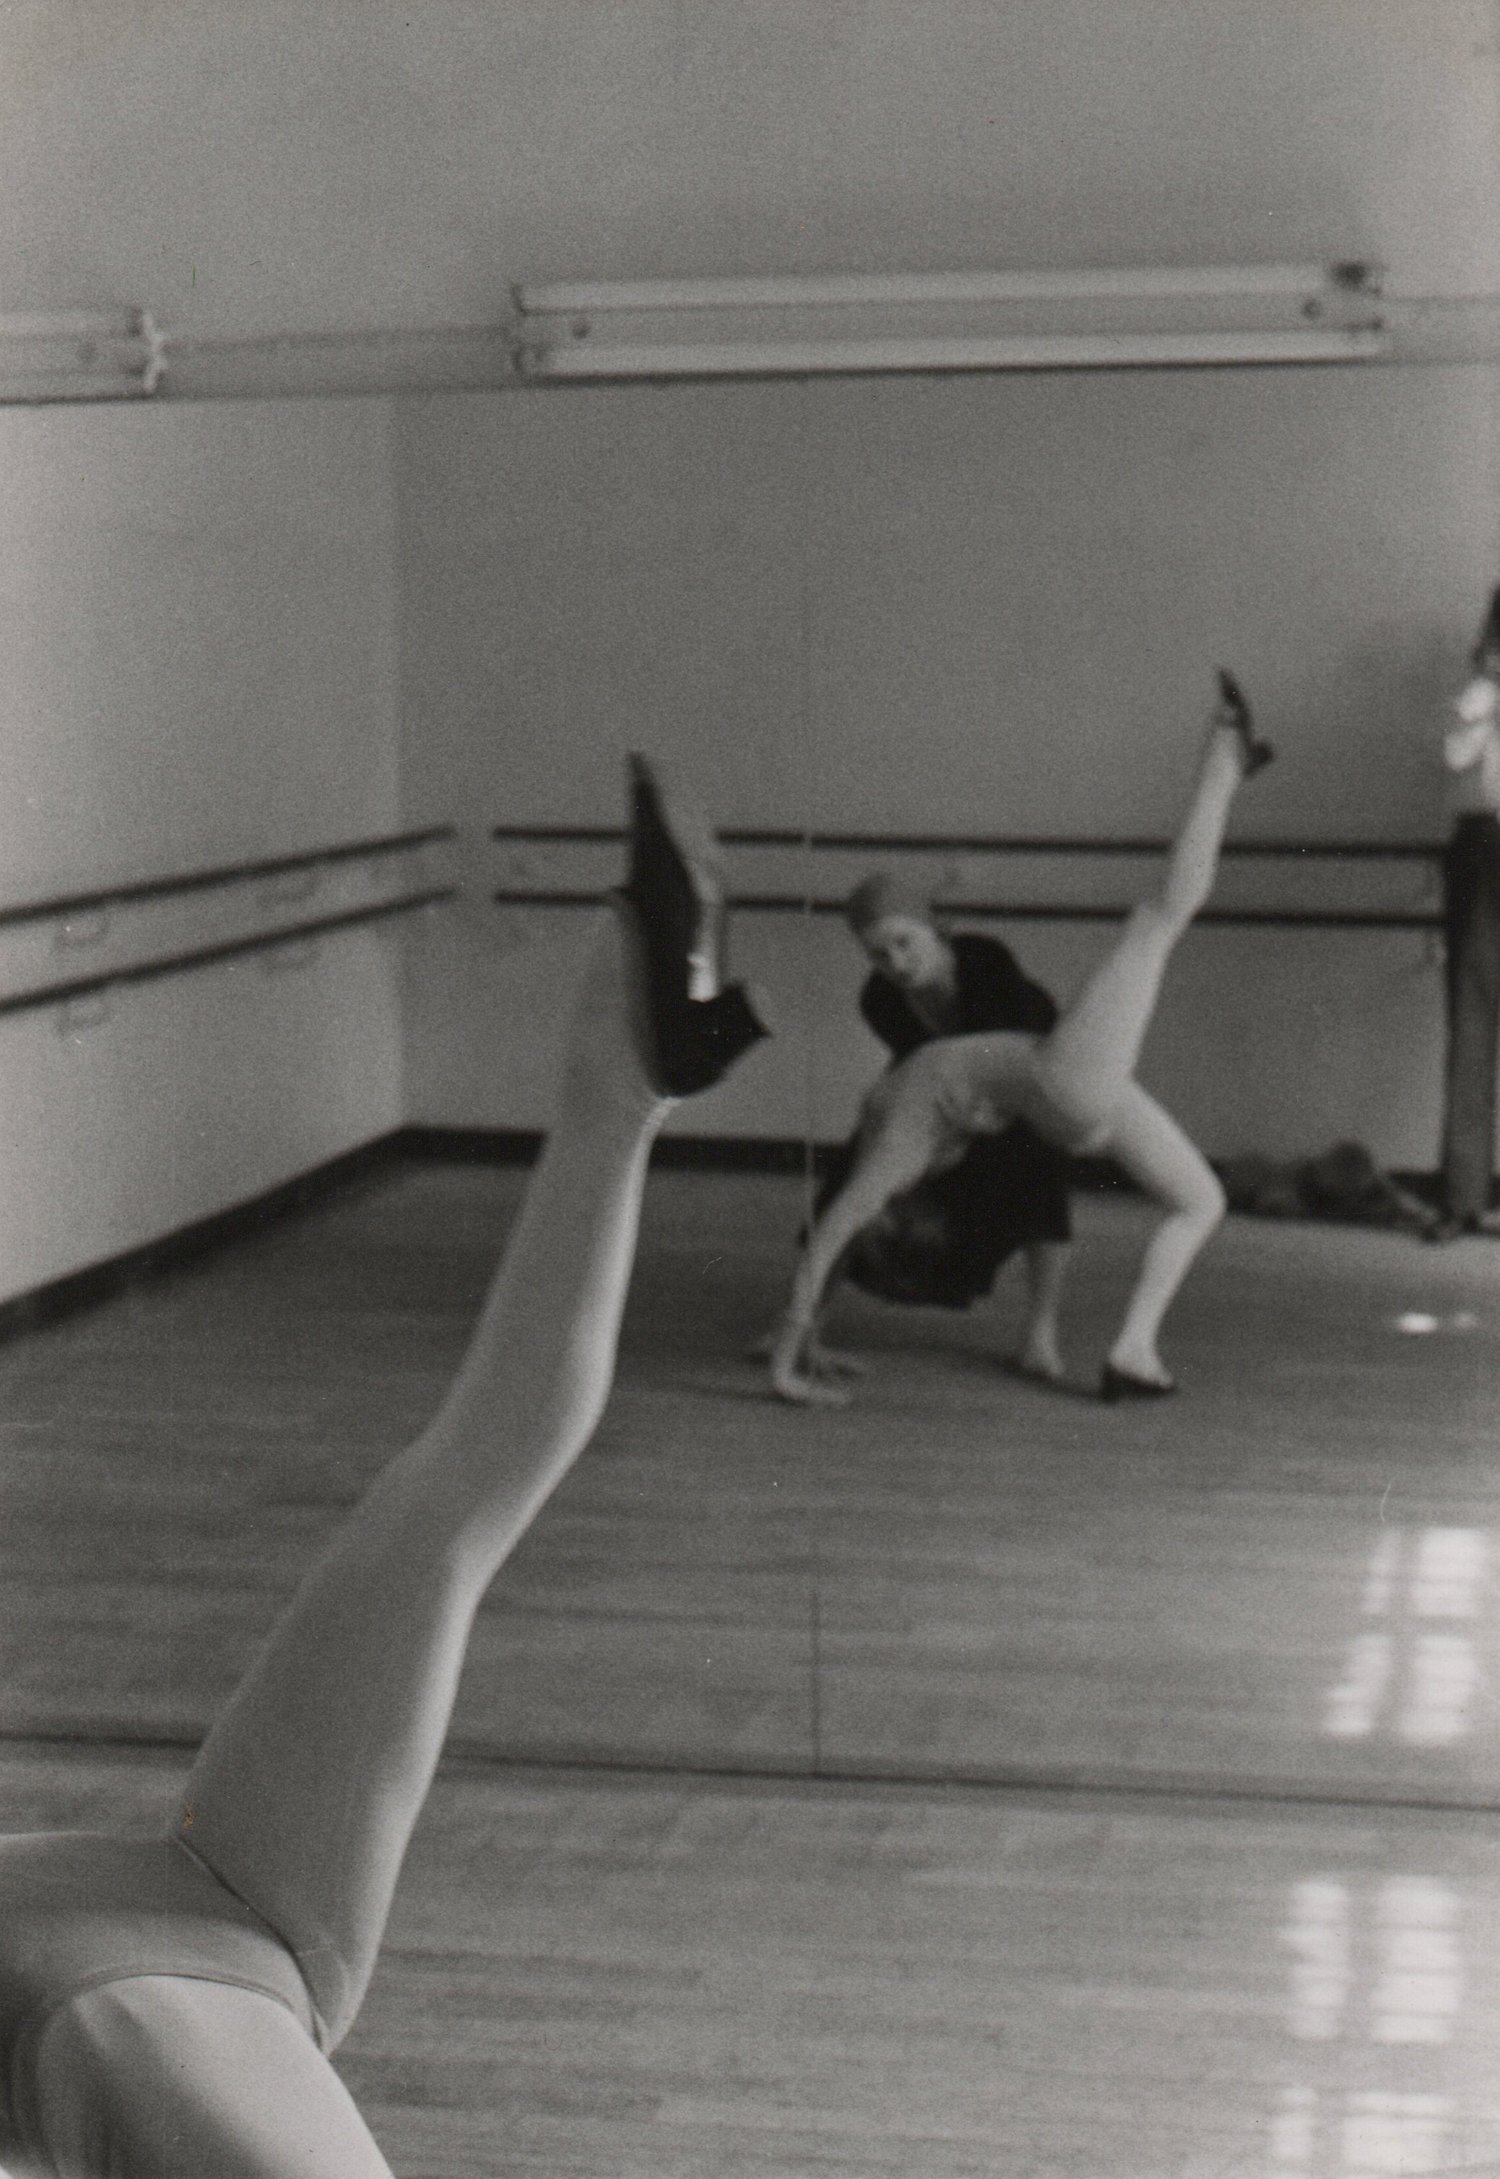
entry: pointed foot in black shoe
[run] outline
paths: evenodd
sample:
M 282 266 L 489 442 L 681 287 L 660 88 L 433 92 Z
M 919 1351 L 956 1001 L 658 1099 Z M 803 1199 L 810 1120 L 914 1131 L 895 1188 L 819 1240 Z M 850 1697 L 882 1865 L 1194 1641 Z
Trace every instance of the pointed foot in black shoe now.
M 665 1095 L 688 1096 L 716 1082 L 748 1046 L 767 1033 L 740 987 L 719 990 L 725 908 L 716 845 L 709 828 L 668 791 L 658 771 L 641 755 L 630 758 L 629 869 L 620 897 L 628 907 L 639 942 L 647 1067 L 655 1087 Z
M 771 1034 L 758 1016 L 742 984 L 734 984 L 707 1001 L 691 1001 L 664 1017 L 653 1017 L 654 1082 L 662 1094 L 681 1097 L 699 1093 L 719 1082 L 752 1046 Z
M 1248 779 L 1274 760 L 1275 746 L 1255 733 L 1249 704 L 1235 676 L 1227 669 L 1219 667 L 1217 671 L 1222 723 L 1232 728 L 1240 738 L 1243 776 Z
M 724 905 L 717 845 L 707 827 L 669 791 L 657 767 L 635 753 L 630 758 L 629 868 L 622 892 L 635 911 L 645 949 L 653 1003 L 708 997 L 717 988 Z
M 1147 1400 L 1172 1396 L 1179 1390 L 1175 1382 L 1143 1378 L 1121 1369 L 1108 1362 L 1101 1373 L 1100 1396 L 1105 1404 L 1117 1404 L 1132 1400 Z

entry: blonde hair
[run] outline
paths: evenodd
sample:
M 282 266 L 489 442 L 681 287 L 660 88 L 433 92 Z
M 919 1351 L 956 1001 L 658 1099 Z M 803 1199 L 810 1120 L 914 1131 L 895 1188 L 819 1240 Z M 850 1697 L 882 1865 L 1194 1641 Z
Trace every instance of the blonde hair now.
M 930 900 L 902 878 L 884 872 L 872 874 L 856 886 L 846 902 L 845 912 L 848 923 L 856 936 L 861 936 L 887 917 L 901 916 L 929 924 L 934 920 Z

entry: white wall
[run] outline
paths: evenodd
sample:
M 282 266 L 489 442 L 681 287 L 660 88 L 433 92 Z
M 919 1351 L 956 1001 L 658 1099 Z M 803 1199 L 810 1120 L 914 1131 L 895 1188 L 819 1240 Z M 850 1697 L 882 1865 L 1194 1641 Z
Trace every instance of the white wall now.
M 1484 0 L 920 0 L 421 0 L 9 0 L 0 18 L 0 293 L 12 309 L 115 294 L 153 307 L 166 325 L 202 333 L 487 320 L 512 279 L 797 270 L 1381 255 L 1403 293 L 1448 294 L 1500 287 L 1494 94 L 1496 9 Z
M 379 403 L 152 409 L 118 407 L 0 413 L 0 741 L 7 758 L 0 830 L 3 905 L 301 850 L 395 830 L 394 549 L 387 410 Z M 0 1299 L 256 1194 L 398 1123 L 401 1107 L 394 942 L 366 929 L 86 1002 L 0 1017 Z M 194 915 L 213 939 L 214 902 L 0 932 L 0 992 L 192 946 Z
M 726 824 L 865 831 L 1163 835 L 1176 815 L 1218 658 L 1239 669 L 1284 757 L 1244 802 L 1236 825 L 1256 838 L 1440 839 L 1444 827 L 1435 733 L 1500 544 L 1488 464 L 1500 381 L 1489 367 L 1445 372 L 1162 374 L 463 397 L 404 406 L 398 421 L 409 812 L 418 819 L 458 807 L 510 823 L 612 823 L 620 811 L 618 756 L 637 743 L 691 765 Z M 1399 1164 L 1431 1163 L 1436 1130 L 1440 995 L 1433 949 L 1418 938 L 1337 934 L 1289 941 L 1205 931 L 1192 939 L 1152 1040 L 1148 1075 L 1214 1149 L 1302 1150 L 1351 1131 Z M 416 1116 L 466 1125 L 541 1119 L 547 1069 L 514 1033 L 548 1021 L 557 915 L 499 927 L 505 957 L 426 959 L 410 990 L 409 1086 Z M 874 1056 L 848 1012 L 858 964 L 846 941 L 780 917 L 749 926 L 742 941 L 783 1017 L 781 1046 L 693 1121 L 756 1133 L 835 1132 Z M 1120 899 L 1143 871 L 1083 863 L 1011 872 L 932 859 L 915 867 L 954 896 Z M 1233 873 L 1228 899 L 1401 907 L 1432 906 L 1411 869 L 1318 876 L 1265 868 Z M 1099 941 L 1099 927 L 1015 926 L 1022 954 L 1066 991 Z M 754 887 L 838 891 L 867 865 L 823 856 Z M 491 881 L 571 884 L 566 859 L 534 850 L 488 864 Z
M 1169 822 L 1215 658 L 1239 668 L 1287 753 L 1241 821 L 1262 836 L 1441 837 L 1435 726 L 1500 556 L 1496 369 L 1479 368 L 602 390 L 404 404 L 398 423 L 407 806 L 526 823 L 609 819 L 619 750 L 635 741 L 688 759 L 732 824 L 1161 833 Z M 435 43 L 491 77 L 517 158 L 499 253 L 519 276 L 1370 255 L 1405 295 L 1472 295 L 1498 284 L 1496 7 L 1345 4 L 911 7 L 872 0 L 838 9 L 621 8 L 586 45 L 567 7 L 529 15 L 527 47 L 447 15 Z M 1287 940 L 1196 934 L 1163 1009 L 1147 1072 L 1213 1149 L 1303 1150 L 1354 1131 L 1391 1162 L 1429 1164 L 1436 1144 L 1439 1005 L 1433 949 L 1417 938 Z M 510 919 L 466 958 L 425 959 L 409 991 L 409 1094 L 418 1118 L 471 1123 L 539 1120 L 565 939 L 553 918 Z M 835 1131 L 874 1055 L 848 1020 L 855 965 L 834 934 L 765 921 L 744 942 L 773 986 L 787 1033 L 693 1123 L 761 1132 Z M 1099 933 L 1022 927 L 1024 953 L 1065 990 Z M 503 154 L 461 102 L 481 178 Z M 1417 905 L 1401 872 L 1378 879 L 1381 905 Z
M 617 809 L 617 753 L 635 742 L 687 760 L 730 825 L 1161 834 L 1174 809 L 1214 659 L 1233 660 L 1285 751 L 1240 822 L 1261 837 L 1442 837 L 1436 724 L 1500 557 L 1500 378 L 1484 367 L 615 390 L 403 404 L 398 428 L 408 806 L 419 816 L 462 806 L 476 821 L 603 821 Z M 464 32 L 467 62 L 491 66 L 524 171 L 506 191 L 506 268 L 525 275 L 1371 254 L 1403 294 L 1474 294 L 1496 285 L 1500 13 L 1489 4 L 1108 7 L 911 9 L 873 2 L 839 11 L 612 11 L 608 34 L 582 49 L 569 8 L 532 14 L 529 50 Z M 1302 1151 L 1351 1132 L 1395 1164 L 1431 1164 L 1437 1136 L 1441 1010 L 1435 951 L 1423 938 L 1198 933 L 1168 991 L 1146 1072 L 1214 1150 Z M 424 961 L 410 988 L 408 1088 L 416 1117 L 469 1124 L 542 1120 L 566 920 L 512 915 L 470 948 Z M 836 1132 L 874 1056 L 847 1013 L 857 964 L 835 930 L 764 920 L 742 937 L 783 1018 L 783 1037 L 690 1124 L 757 1133 Z M 1099 927 L 1019 926 L 1024 956 L 1066 990 L 1099 942 Z M 1370 905 L 1431 906 L 1418 873 L 1367 873 Z M 1061 891 L 1109 896 L 1113 867 L 1071 866 Z M 1351 904 L 1344 875 L 1327 869 L 1326 899 Z M 529 876 L 557 878 L 557 860 L 531 852 Z M 500 150 L 473 138 L 476 173 Z
M 1161 829 L 1214 656 L 1239 665 L 1288 751 L 1244 820 L 1261 832 L 1436 831 L 1428 730 L 1500 557 L 1495 375 L 1478 369 L 544 394 L 409 404 L 396 424 L 402 604 L 393 612 L 391 477 L 379 404 L 5 419 L 24 515 L 6 546 L 7 647 L 33 815 L 5 836 L 18 890 L 378 828 L 395 813 L 390 711 L 400 640 L 404 817 L 555 820 L 614 813 L 613 756 L 631 738 L 690 754 L 731 820 Z M 197 335 L 492 321 L 517 278 L 1373 256 L 1401 295 L 1459 298 L 1500 288 L 1497 0 L 931 0 L 527 0 L 319 0 L 12 0 L 0 16 L 0 303 L 13 310 L 121 298 Z M 1388 1158 L 1426 1163 L 1434 1130 L 1435 979 L 1417 944 L 1331 941 L 1317 955 L 1200 935 L 1192 943 L 1255 1069 L 1231 1068 L 1205 1043 L 1186 955 L 1151 1053 L 1155 1078 L 1215 1148 L 1303 1146 L 1346 1117 Z M 416 1118 L 525 1123 L 539 1117 L 559 952 L 480 915 L 453 940 L 417 939 L 408 991 L 408 1107 Z M 788 1033 L 715 1108 L 724 1127 L 832 1129 L 870 1057 L 845 1024 L 851 966 L 831 928 L 806 945 L 768 924 L 750 937 L 788 1015 Z M 289 1089 L 288 1158 L 325 1087 L 298 1033 L 270 1069 Z M 385 1060 L 356 1044 L 343 1136 L 395 1107 Z M 1065 985 L 1092 933 L 1024 932 L 1026 955 Z M 245 1048 L 228 1030 L 187 1071 L 238 1080 Z

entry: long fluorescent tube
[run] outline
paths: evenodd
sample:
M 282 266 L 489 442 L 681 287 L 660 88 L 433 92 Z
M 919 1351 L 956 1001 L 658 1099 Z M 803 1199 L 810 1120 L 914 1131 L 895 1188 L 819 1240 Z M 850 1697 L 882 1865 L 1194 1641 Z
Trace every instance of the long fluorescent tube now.
M 1252 332 L 1077 335 L 693 344 L 619 346 L 588 341 L 520 357 L 523 374 L 558 380 L 602 380 L 730 376 L 1211 366 L 1340 362 L 1380 356 L 1386 350 L 1385 336 L 1379 330 L 1354 328 Z
M 0 318 L 0 402 L 34 402 L 139 398 L 156 392 L 163 367 L 164 345 L 148 314 L 138 310 L 69 310 L 44 314 L 10 314 Z
M 517 289 L 517 372 L 532 381 L 903 372 L 981 371 L 1347 362 L 1383 355 L 1388 337 L 1377 307 L 1379 283 L 1373 267 L 1353 263 L 1335 266 L 1281 265 L 871 276 L 558 284 Z
M 1271 264 L 1237 267 L 1141 267 L 900 275 L 794 276 L 559 284 L 517 287 L 514 300 L 523 315 L 569 312 L 787 308 L 925 304 L 974 304 L 1106 298 L 1134 299 L 1245 296 L 1306 297 L 1335 282 L 1365 295 L 1379 292 L 1373 268 L 1359 262 L 1331 269 L 1319 264 Z

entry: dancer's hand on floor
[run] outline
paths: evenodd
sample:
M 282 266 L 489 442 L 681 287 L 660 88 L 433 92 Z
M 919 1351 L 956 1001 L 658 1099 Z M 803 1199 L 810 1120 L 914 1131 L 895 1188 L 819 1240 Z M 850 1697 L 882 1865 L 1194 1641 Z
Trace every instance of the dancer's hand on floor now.
M 779 1397 L 794 1404 L 843 1407 L 850 1403 L 851 1395 L 846 1385 L 833 1380 L 814 1376 L 804 1369 L 794 1366 L 772 1368 L 772 1385 Z
M 851 1351 L 828 1345 L 812 1337 L 802 1348 L 802 1360 L 808 1373 L 815 1376 L 858 1378 L 868 1374 L 868 1361 Z M 780 1328 L 773 1326 L 746 1350 L 747 1359 L 769 1363 L 775 1356 Z
M 820 1374 L 820 1350 L 815 1339 L 794 1324 L 787 1323 L 779 1327 L 770 1345 L 771 1381 L 778 1396 L 794 1404 L 836 1406 L 848 1405 L 850 1395 L 846 1387 L 835 1381 L 832 1374 Z
M 850 1351 L 812 1340 L 808 1342 L 805 1352 L 805 1364 L 812 1375 L 836 1378 L 860 1378 L 867 1374 L 868 1365 L 864 1359 Z

